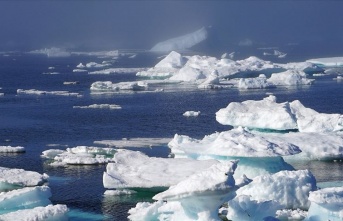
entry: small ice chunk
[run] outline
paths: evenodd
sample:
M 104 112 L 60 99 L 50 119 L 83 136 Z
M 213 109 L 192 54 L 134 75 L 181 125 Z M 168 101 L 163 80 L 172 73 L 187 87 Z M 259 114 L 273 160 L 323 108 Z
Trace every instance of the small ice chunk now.
M 196 117 L 200 115 L 200 111 L 185 111 L 187 112 L 183 113 L 183 116 L 188 117 Z
M 117 196 L 123 195 L 127 195 L 136 194 L 137 192 L 133 190 L 125 189 L 121 189 L 119 190 L 106 190 L 104 193 L 104 195 Z
M 25 152 L 25 148 L 21 146 L 0 146 L 0 153 L 20 153 Z
M 288 86 L 305 85 L 309 85 L 313 83 L 314 79 L 308 79 L 305 72 L 297 70 L 287 70 L 287 71 L 279 73 L 275 73 L 271 75 L 271 77 L 266 81 L 269 83 L 278 86 Z
M 91 104 L 93 105 L 83 106 L 73 106 L 73 108 L 84 109 L 113 109 L 111 110 L 117 109 L 121 109 L 123 108 L 119 105 L 113 104 Z
M 93 91 L 112 91 L 127 90 L 138 91 L 147 89 L 148 85 L 142 81 L 128 82 L 113 83 L 109 81 L 99 81 L 92 83 L 92 84 L 90 89 Z
M 34 186 L 41 185 L 45 182 L 47 181 L 48 175 L 44 174 L 43 175 L 33 171 L 28 171 L 21 169 L 13 169 L 2 167 L 0 167 L 0 189 L 2 189 L 6 186 L 11 185 L 19 187 L 30 186 Z

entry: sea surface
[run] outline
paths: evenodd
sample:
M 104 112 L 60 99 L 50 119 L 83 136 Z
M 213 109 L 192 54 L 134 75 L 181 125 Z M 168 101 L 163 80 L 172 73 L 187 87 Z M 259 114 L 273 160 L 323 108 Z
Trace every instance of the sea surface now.
M 51 201 L 55 204 L 66 204 L 70 210 L 70 220 L 116 220 L 121 221 L 127 219 L 127 211 L 139 201 L 151 201 L 154 192 L 140 192 L 134 195 L 120 196 L 104 196 L 102 177 L 106 165 L 53 167 L 40 157 L 42 151 L 49 149 L 64 149 L 81 145 L 96 146 L 93 141 L 138 138 L 172 138 L 177 133 L 197 138 L 201 138 L 216 131 L 222 131 L 232 129 L 228 126 L 221 125 L 215 121 L 215 113 L 221 108 L 225 107 L 231 102 L 262 99 L 270 93 L 274 94 L 279 102 L 300 100 L 305 106 L 324 113 L 343 113 L 343 82 L 333 80 L 334 76 L 316 77 L 316 83 L 310 86 L 251 90 L 228 89 L 222 90 L 200 90 L 195 87 L 168 85 L 164 86 L 164 91 L 149 91 L 96 94 L 90 92 L 90 85 L 96 81 L 105 81 L 120 82 L 138 80 L 134 73 L 124 73 L 105 75 L 91 75 L 86 72 L 80 73 L 71 72 L 81 62 L 86 63 L 92 61 L 100 63 L 105 60 L 111 62 L 111 67 L 152 67 L 159 61 L 156 55 L 142 54 L 134 58 L 122 57 L 116 59 L 87 56 L 74 56 L 63 58 L 49 58 L 45 55 L 15 54 L 4 56 L 0 56 L 0 93 L 6 94 L 0 98 L 0 145 L 23 146 L 27 149 L 25 154 L 0 154 L 0 166 L 36 171 L 50 175 L 49 183 L 52 193 Z M 298 162 L 292 165 L 298 169 L 309 169 L 315 176 L 318 182 L 335 181 L 343 181 L 343 162 L 310 161 L 308 162 Z M 80 93 L 82 97 L 47 95 L 17 95 L 17 89 L 33 89 L 49 91 L 65 91 Z M 167 145 L 148 148 L 130 148 L 142 151 L 150 156 L 167 157 L 169 153 Z M 123 108 L 116 110 L 102 109 L 77 109 L 72 106 L 86 106 L 93 104 L 117 104 Z M 201 111 L 200 117 L 186 119 L 182 114 L 188 110 Z M 66 81 L 80 83 L 75 85 L 64 85 Z

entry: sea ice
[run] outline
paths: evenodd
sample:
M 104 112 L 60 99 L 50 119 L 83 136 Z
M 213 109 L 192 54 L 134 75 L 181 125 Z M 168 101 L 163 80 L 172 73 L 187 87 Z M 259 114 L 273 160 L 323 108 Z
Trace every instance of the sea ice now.
M 77 72 L 81 73 L 79 72 L 89 72 L 87 70 L 83 69 L 73 69 L 73 72 L 77 73 Z
M 20 153 L 25 152 L 25 148 L 21 146 L 0 146 L 0 153 Z
M 240 127 L 229 131 L 219 132 L 206 136 L 201 140 L 194 139 L 183 135 L 175 135 L 173 140 L 168 143 L 168 145 L 171 149 L 171 153 L 177 158 L 189 158 L 201 160 L 206 159 L 214 159 L 222 161 L 233 160 L 239 160 L 240 162 L 235 174 L 235 178 L 240 177 L 244 174 L 251 178 L 260 175 L 274 173 L 283 170 L 293 170 L 294 168 L 283 160 L 281 156 L 288 155 L 297 154 L 301 152 L 298 147 L 284 140 L 275 142 L 272 142 L 260 135 L 255 135 L 248 131 Z
M 76 93 L 65 91 L 44 91 L 33 89 L 26 90 L 22 89 L 17 89 L 17 93 L 18 95 L 22 94 L 27 95 L 48 95 L 65 96 L 78 96 L 76 97 L 82 96 L 78 93 Z
M 219 110 L 216 114 L 216 118 L 218 122 L 225 125 L 240 126 L 251 128 L 279 130 L 291 130 L 296 129 L 302 132 L 329 132 L 342 130 L 343 126 L 343 117 L 339 114 L 329 114 L 319 113 L 309 108 L 303 106 L 300 101 L 296 100 L 292 102 L 276 103 L 276 97 L 272 95 L 259 101 L 249 100 L 241 103 L 235 102 L 230 103 L 227 107 Z
M 135 208 L 129 210 L 129 220 L 199 220 L 204 221 L 219 220 L 218 214 L 218 210 L 222 203 L 234 197 L 235 181 L 233 175 L 238 162 L 232 161 L 214 165 L 202 171 L 197 172 L 173 186 L 169 187 L 169 189 L 163 192 L 158 194 L 152 198 L 158 201 L 154 203 L 138 203 Z
M 206 169 L 212 165 L 220 162 L 213 160 L 207 160 L 201 161 L 190 159 L 157 158 L 148 156 L 138 151 L 118 150 L 113 159 L 114 159 L 115 163 L 109 163 L 103 175 L 103 183 L 105 188 L 143 188 L 164 187 L 168 187 L 175 184 L 188 177 L 196 172 Z
M 207 39 L 207 34 L 208 36 L 207 29 L 204 27 L 196 31 L 182 36 L 170 39 L 167 40 L 156 44 L 150 51 L 157 52 L 169 52 L 175 50 L 183 50 L 188 49 L 197 44 Z
M 143 81 L 127 82 L 113 83 L 109 81 L 99 81 L 92 83 L 92 84 L 90 89 L 93 91 L 113 91 L 113 92 L 121 90 L 127 90 L 138 91 L 147 89 L 148 85 L 144 82 Z
M 41 185 L 48 180 L 48 176 L 47 174 L 43 174 L 43 175 L 33 171 L 28 171 L 21 169 L 13 169 L 2 167 L 0 167 L 0 190 L 12 189 L 21 187 Z
M 119 148 L 136 147 L 134 148 L 144 147 L 148 147 L 150 148 L 156 146 L 167 146 L 167 143 L 172 139 L 168 138 L 124 138 L 120 140 L 110 140 L 94 141 L 95 144 L 105 145 L 107 146 Z
M 272 84 L 276 86 L 288 86 L 305 85 L 309 85 L 313 83 L 314 79 L 308 79 L 306 73 L 302 71 L 294 70 L 287 70 L 287 71 L 279 73 L 275 73 L 271 75 L 271 76 L 267 81 Z
M 105 63 L 107 62 L 103 63 L 99 64 L 99 63 L 94 62 L 90 62 L 85 65 L 87 68 L 101 68 L 106 67 L 112 65 L 109 63 Z
M 88 73 L 90 74 L 109 74 L 126 73 L 135 73 L 147 70 L 147 68 L 110 68 L 108 69 L 100 70 L 96 71 L 92 71 Z
M 196 117 L 200 115 L 200 111 L 185 111 L 187 112 L 183 113 L 183 116 L 188 117 Z
M 42 152 L 42 157 L 45 158 L 54 160 L 55 161 L 49 165 L 55 166 L 78 165 L 84 165 L 105 164 L 114 161 L 113 157 L 116 152 L 116 150 L 112 148 L 88 147 L 90 146 L 78 146 L 73 148 L 68 148 L 64 151 L 53 149 L 47 150 Z
M 327 68 L 338 67 L 342 67 L 343 65 L 343 57 L 330 57 L 328 58 L 324 58 L 310 59 L 306 61 L 314 64 L 320 67 Z
M 1 192 L 0 195 L 0 214 L 11 212 L 22 209 L 30 209 L 39 206 L 46 206 L 52 203 L 49 199 L 51 196 L 51 192 L 49 187 L 47 186 L 38 186 L 36 187 L 26 187 L 21 189 L 13 190 L 6 192 Z
M 261 74 L 259 77 L 255 78 L 241 78 L 238 83 L 238 86 L 236 86 L 240 89 L 251 89 L 266 88 L 270 88 L 275 87 L 273 83 L 268 82 L 268 81 L 265 75 Z
M 305 221 L 321 221 L 325 220 L 336 221 L 343 221 L 343 187 L 333 187 L 331 188 L 326 188 L 322 189 L 312 192 L 310 192 L 309 199 L 311 201 L 311 205 L 308 211 L 308 215 Z
M 307 170 L 299 170 L 297 171 L 281 171 L 272 175 L 268 174 L 255 177 L 252 182 L 240 188 L 236 192 L 238 197 L 242 195 L 250 196 L 252 200 L 260 201 L 266 201 L 273 200 L 278 202 L 285 209 L 308 209 L 311 203 L 308 198 L 311 191 L 317 191 L 316 180 L 312 173 Z
M 69 220 L 67 215 L 68 209 L 66 205 L 56 204 L 58 205 L 50 205 L 43 207 L 39 206 L 32 209 L 24 209 L 0 215 L 0 220 L 5 221 L 59 221 L 65 221 Z
M 123 108 L 119 105 L 113 104 L 91 104 L 93 105 L 83 106 L 73 106 L 73 108 L 86 109 L 121 109 Z
M 137 192 L 133 190 L 125 189 L 120 189 L 118 190 L 106 190 L 104 193 L 104 195 L 117 196 L 123 195 L 127 195 L 136 194 Z

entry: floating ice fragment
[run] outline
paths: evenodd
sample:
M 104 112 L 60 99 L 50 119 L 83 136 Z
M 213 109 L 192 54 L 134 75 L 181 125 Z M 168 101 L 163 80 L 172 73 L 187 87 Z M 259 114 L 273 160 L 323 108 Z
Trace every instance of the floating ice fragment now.
M 86 109 L 121 109 L 123 108 L 119 105 L 113 104 L 91 104 L 93 105 L 83 106 L 73 106 L 73 108 Z
M 188 117 L 196 117 L 200 115 L 200 111 L 185 111 L 187 112 L 183 113 L 183 116 Z
M 310 59 L 306 61 L 314 64 L 320 67 L 326 68 L 337 67 L 342 67 L 343 65 L 343 57 L 330 57 L 328 58 L 324 58 Z
M 28 171 L 21 169 L 13 169 L 2 167 L 0 167 L 0 190 L 7 189 L 11 189 L 20 187 L 31 186 L 41 185 L 45 182 L 47 181 L 48 175 L 44 174 L 43 175 L 33 171 Z
M 89 72 L 89 74 L 109 74 L 126 73 L 133 73 L 142 72 L 148 69 L 146 68 L 111 68 L 107 69 L 101 70 Z
M 48 95 L 65 96 L 78 96 L 76 97 L 82 96 L 78 93 L 76 93 L 65 91 L 44 91 L 33 89 L 26 90 L 22 89 L 17 89 L 17 94 L 20 95 L 22 94 L 27 95 Z
M 103 183 L 105 188 L 143 188 L 164 187 L 168 187 L 175 184 L 188 177 L 196 172 L 201 171 L 219 162 L 215 160 L 207 160 L 201 161 L 190 159 L 157 158 L 153 157 L 149 157 L 142 153 L 141 152 L 125 150 L 118 150 L 114 157 L 115 163 L 109 163 L 103 176 Z
M 137 148 L 142 147 L 146 147 L 163 146 L 167 146 L 167 143 L 172 139 L 168 138 L 124 138 L 120 140 L 110 140 L 94 141 L 95 144 L 99 144 L 108 146 L 112 146 L 118 148 L 122 148 L 133 147 Z
M 99 81 L 92 83 L 92 84 L 90 89 L 93 91 L 112 91 L 127 90 L 138 91 L 147 89 L 148 85 L 145 83 L 141 81 L 131 82 L 127 82 L 113 83 L 109 81 Z
M 21 146 L 0 146 L 0 153 L 21 153 L 25 152 L 25 148 Z
M 121 189 L 119 190 L 106 190 L 104 193 L 104 195 L 117 196 L 123 195 L 127 195 L 136 194 L 137 192 L 133 190 L 125 189 Z

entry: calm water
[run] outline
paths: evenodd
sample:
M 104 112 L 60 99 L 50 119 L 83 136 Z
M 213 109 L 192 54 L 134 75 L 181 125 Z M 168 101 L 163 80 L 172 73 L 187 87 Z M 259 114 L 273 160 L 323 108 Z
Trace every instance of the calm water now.
M 220 90 L 200 90 L 189 88 L 173 88 L 169 85 L 164 92 L 149 92 L 102 94 L 91 94 L 89 89 L 92 82 L 108 80 L 113 82 L 130 81 L 137 79 L 134 74 L 97 75 L 89 75 L 85 73 L 71 73 L 75 66 L 81 62 L 86 63 L 92 61 L 100 62 L 104 60 L 92 57 L 73 56 L 68 58 L 47 58 L 43 56 L 31 55 L 19 55 L 21 56 L 0 57 L 0 92 L 6 95 L 0 98 L 0 145 L 24 146 L 28 152 L 24 154 L 0 154 L 0 166 L 30 170 L 48 174 L 51 178 L 49 182 L 53 195 L 51 199 L 54 204 L 60 203 L 65 204 L 71 209 L 71 220 L 126 220 L 128 209 L 134 207 L 137 201 L 149 201 L 155 193 L 141 192 L 133 196 L 105 196 L 102 181 L 102 175 L 105 170 L 105 166 L 69 166 L 65 168 L 49 166 L 40 156 L 41 152 L 47 149 L 72 147 L 79 145 L 92 145 L 97 140 L 131 138 L 172 138 L 175 133 L 188 135 L 192 137 L 199 138 L 217 131 L 227 130 L 229 127 L 221 125 L 215 121 L 215 112 L 234 101 L 242 101 L 250 99 L 263 99 L 269 91 L 276 95 L 279 102 L 299 100 L 306 106 L 325 113 L 343 113 L 343 83 L 332 80 L 333 76 L 317 78 L 316 83 L 309 87 L 240 91 L 236 89 Z M 298 163 L 294 166 L 300 169 L 306 168 L 311 170 L 319 181 L 334 181 L 343 180 L 343 163 L 313 161 Z M 84 97 L 15 95 L 18 88 L 24 89 L 53 90 L 66 90 L 80 93 Z M 135 59 L 120 59 L 113 62 L 113 67 L 140 67 L 153 66 L 157 60 L 153 57 L 139 57 Z M 73 109 L 73 106 L 80 106 L 103 103 L 120 105 L 123 109 L 117 110 L 83 109 Z M 165 147 L 144 148 L 139 149 L 151 156 L 167 157 L 169 148 Z M 202 111 L 198 118 L 186 118 L 181 115 L 188 110 Z M 80 81 L 79 85 L 64 85 L 63 81 Z M 61 74 L 51 75 L 42 73 L 53 71 Z M 48 67 L 56 67 L 50 71 Z

